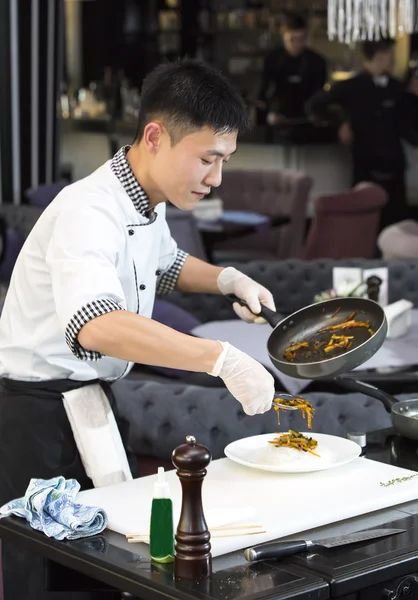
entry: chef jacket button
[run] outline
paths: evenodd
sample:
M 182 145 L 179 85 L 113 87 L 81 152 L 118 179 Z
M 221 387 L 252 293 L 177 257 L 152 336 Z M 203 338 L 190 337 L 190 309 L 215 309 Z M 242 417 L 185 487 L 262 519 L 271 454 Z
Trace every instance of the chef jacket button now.
M 142 284 L 138 287 L 140 287 L 140 290 L 145 290 L 146 289 L 146 285 Z
M 157 270 L 155 274 L 156 274 L 157 277 L 161 275 L 161 271 L 159 270 Z
M 134 235 L 134 231 L 133 229 L 129 229 L 128 233 L 129 233 L 130 236 L 133 236 Z

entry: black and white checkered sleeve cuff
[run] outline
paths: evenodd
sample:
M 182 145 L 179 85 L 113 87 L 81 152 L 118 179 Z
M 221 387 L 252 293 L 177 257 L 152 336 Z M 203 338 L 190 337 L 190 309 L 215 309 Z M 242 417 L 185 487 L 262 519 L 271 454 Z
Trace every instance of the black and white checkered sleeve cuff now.
M 185 262 L 189 255 L 189 254 L 179 249 L 178 248 L 175 260 L 171 267 L 161 275 L 157 283 L 156 291 L 157 295 L 164 295 L 174 291 L 176 286 L 177 280 Z
M 65 334 L 66 341 L 69 347 L 75 356 L 81 360 L 92 361 L 97 361 L 102 358 L 102 354 L 98 352 L 85 350 L 78 341 L 78 335 L 83 326 L 96 317 L 103 315 L 116 310 L 125 310 L 117 303 L 110 299 L 99 299 L 85 305 L 79 309 L 71 319 L 66 327 Z

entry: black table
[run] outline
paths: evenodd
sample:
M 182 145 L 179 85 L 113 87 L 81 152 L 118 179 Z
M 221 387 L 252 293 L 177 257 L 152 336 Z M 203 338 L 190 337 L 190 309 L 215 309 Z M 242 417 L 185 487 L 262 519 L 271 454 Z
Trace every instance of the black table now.
M 18 542 L 49 559 L 48 584 L 50 589 L 101 589 L 103 599 L 115 597 L 111 589 L 124 590 L 144 600 L 170 599 L 187 600 L 197 599 L 230 600 L 282 600 L 290 598 L 299 600 L 337 598 L 344 600 L 373 600 L 401 598 L 401 590 L 409 591 L 408 598 L 418 599 L 418 501 L 345 521 L 313 531 L 312 535 L 328 535 L 384 526 L 406 529 L 405 533 L 371 542 L 301 555 L 279 562 L 272 561 L 250 564 L 245 561 L 241 551 L 213 559 L 213 574 L 210 579 L 201 581 L 173 580 L 172 565 L 158 565 L 150 563 L 147 544 L 128 544 L 123 536 L 107 531 L 101 535 L 73 542 L 57 542 L 35 531 L 23 520 L 12 517 L 0 520 L 0 537 Z M 367 457 L 398 465 L 400 454 L 393 451 L 393 447 L 402 447 L 401 464 L 409 455 L 410 469 L 413 463 L 418 471 L 417 443 L 406 444 L 390 429 L 368 435 Z
M 268 230 L 271 228 L 278 227 L 289 223 L 290 217 L 286 215 L 269 217 L 269 222 L 261 224 L 256 224 L 235 222 L 231 220 L 225 220 L 219 219 L 215 221 L 211 221 L 197 220 L 197 225 L 202 237 L 203 242 L 208 259 L 212 262 L 214 248 L 217 243 L 243 237 L 264 229 Z

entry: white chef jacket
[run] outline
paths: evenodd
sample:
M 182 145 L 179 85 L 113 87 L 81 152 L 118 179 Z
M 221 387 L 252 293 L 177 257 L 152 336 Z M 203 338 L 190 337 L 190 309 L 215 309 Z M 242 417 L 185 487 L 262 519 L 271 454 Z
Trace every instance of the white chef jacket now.
M 165 217 L 165 203 L 160 204 L 151 212 L 148 198 L 131 171 L 126 155 L 128 147 L 124 147 L 109 161 L 88 177 L 64 188 L 42 214 L 29 235 L 16 262 L 0 321 L 0 376 L 14 379 L 32 381 L 59 379 L 90 381 L 98 378 L 111 381 L 126 375 L 132 367 L 132 363 L 84 350 L 77 340 L 78 332 L 89 320 L 111 311 L 124 309 L 151 318 L 156 293 L 167 293 L 174 288 L 187 254 L 180 250 L 171 236 Z

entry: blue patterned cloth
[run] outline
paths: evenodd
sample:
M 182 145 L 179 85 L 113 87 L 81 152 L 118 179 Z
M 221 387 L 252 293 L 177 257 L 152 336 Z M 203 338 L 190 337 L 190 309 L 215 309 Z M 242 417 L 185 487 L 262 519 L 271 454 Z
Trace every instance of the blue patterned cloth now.
M 107 527 L 107 515 L 103 509 L 83 505 L 75 502 L 76 496 L 80 489 L 80 484 L 74 479 L 67 480 L 63 477 L 57 477 L 49 480 L 39 479 L 31 479 L 24 497 L 11 501 L 0 508 L 0 517 L 14 515 L 25 518 L 34 529 L 44 532 L 47 536 L 60 540 L 66 539 L 73 540 L 101 533 Z

